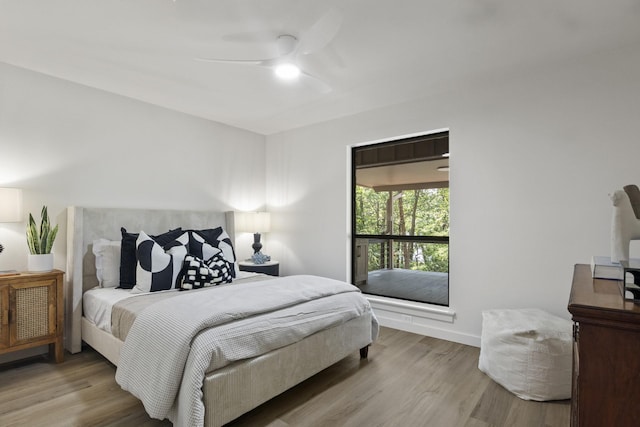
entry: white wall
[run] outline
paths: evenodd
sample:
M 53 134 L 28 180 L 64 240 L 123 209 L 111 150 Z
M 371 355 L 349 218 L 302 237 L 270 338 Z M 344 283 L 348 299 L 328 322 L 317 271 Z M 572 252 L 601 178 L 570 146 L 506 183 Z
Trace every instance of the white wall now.
M 588 263 L 591 255 L 609 252 L 610 191 L 640 180 L 639 108 L 640 92 L 640 50 L 627 49 L 476 81 L 434 97 L 267 137 L 266 154 L 262 136 L 12 67 L 0 64 L 0 185 L 24 188 L 25 212 L 37 212 L 45 203 L 65 234 L 64 208 L 69 205 L 125 207 L 211 209 L 257 209 L 266 201 L 271 211 L 274 231 L 263 236 L 264 251 L 280 261 L 282 274 L 311 273 L 342 279 L 348 277 L 348 147 L 354 144 L 442 128 L 450 128 L 451 168 L 451 308 L 457 313 L 453 323 L 427 319 L 419 326 L 408 324 L 398 326 L 476 345 L 481 329 L 481 311 L 488 308 L 536 306 L 568 318 L 566 310 L 573 263 Z M 27 267 L 23 224 L 0 225 L 0 241 L 8 248 L 0 256 L 0 269 Z M 64 268 L 65 238 L 59 238 L 54 246 L 57 268 Z M 250 254 L 242 245 L 240 258 Z
M 0 64 L 0 186 L 24 188 L 24 216 L 31 212 L 38 218 L 42 205 L 48 205 L 50 213 L 61 228 L 53 248 L 56 267 L 64 270 L 66 245 L 66 207 L 70 205 L 100 207 L 161 208 L 212 210 L 255 209 L 264 205 L 264 136 L 157 107 L 130 99 L 6 65 Z M 25 223 L 0 225 L 0 240 L 7 249 L 0 255 L 0 269 L 25 269 L 27 249 L 24 234 Z
M 264 136 L 157 107 L 130 99 L 6 65 L 0 63 L 0 187 L 18 187 L 23 189 L 25 221 L 30 211 L 39 220 L 41 205 L 47 205 L 51 216 L 61 228 L 53 250 L 56 269 L 66 270 L 66 207 L 70 205 L 98 207 L 164 208 L 202 210 L 256 209 L 264 205 L 265 185 Z M 0 269 L 26 270 L 27 249 L 23 223 L 0 224 L 0 241 L 6 249 L 0 256 Z M 0 363 L 46 351 L 46 347 L 0 356 Z M 246 258 L 251 252 L 248 244 L 239 249 L 239 255 Z
M 392 321 L 396 326 L 478 346 L 481 329 L 481 310 L 493 308 L 539 307 L 568 318 L 567 305 L 574 263 L 589 263 L 591 255 L 608 255 L 611 206 L 607 193 L 631 183 L 640 184 L 640 79 L 640 50 L 629 49 L 602 53 L 476 81 L 434 97 L 267 137 L 267 202 L 273 212 L 274 231 L 268 235 L 270 252 L 282 261 L 281 271 L 286 274 L 310 272 L 348 281 L 349 198 L 347 147 L 357 143 L 449 127 L 451 160 L 450 307 L 457 313 L 453 323 L 421 318 L 420 326 Z

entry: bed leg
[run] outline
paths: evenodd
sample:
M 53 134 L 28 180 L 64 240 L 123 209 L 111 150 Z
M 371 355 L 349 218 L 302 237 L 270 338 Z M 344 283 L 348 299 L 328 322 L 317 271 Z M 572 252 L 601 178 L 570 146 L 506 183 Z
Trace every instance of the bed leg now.
M 360 354 L 360 358 L 362 359 L 366 359 L 368 358 L 368 354 L 369 346 L 367 345 L 359 350 Z

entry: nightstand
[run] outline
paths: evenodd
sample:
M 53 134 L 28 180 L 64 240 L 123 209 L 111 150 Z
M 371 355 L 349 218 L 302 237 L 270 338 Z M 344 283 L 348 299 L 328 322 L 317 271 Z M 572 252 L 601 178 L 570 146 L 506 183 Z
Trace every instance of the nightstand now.
M 279 276 L 279 261 L 270 261 L 263 264 L 256 264 L 251 261 L 239 261 L 238 264 L 241 271 L 261 273 L 273 276 Z
M 63 361 L 64 356 L 63 339 L 64 317 L 63 290 L 63 272 L 58 270 L 44 273 L 21 273 L 13 275 L 0 276 L 0 311 L 1 315 L 0 332 L 0 354 L 31 348 L 48 344 L 50 357 L 58 363 Z

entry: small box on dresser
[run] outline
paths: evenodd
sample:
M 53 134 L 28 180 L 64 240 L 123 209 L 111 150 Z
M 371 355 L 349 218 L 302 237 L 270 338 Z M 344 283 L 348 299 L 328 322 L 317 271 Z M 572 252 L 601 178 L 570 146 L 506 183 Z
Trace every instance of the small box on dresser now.
M 640 303 L 640 260 L 634 259 L 619 261 L 622 269 L 622 276 L 623 280 L 620 281 L 621 291 L 625 299 L 634 301 Z
M 44 345 L 49 345 L 49 356 L 58 363 L 63 361 L 64 357 L 63 339 L 64 319 L 63 286 L 63 272 L 58 270 L 44 273 L 21 273 L 13 275 L 0 276 L 0 311 L 1 315 L 0 330 L 0 354 L 8 353 Z

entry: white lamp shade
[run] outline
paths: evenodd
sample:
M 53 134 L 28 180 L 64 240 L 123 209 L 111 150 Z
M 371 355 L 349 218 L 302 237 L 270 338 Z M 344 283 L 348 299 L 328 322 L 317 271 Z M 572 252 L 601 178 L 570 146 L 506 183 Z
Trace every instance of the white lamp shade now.
M 271 223 L 270 218 L 270 214 L 267 212 L 237 212 L 235 215 L 235 220 L 236 230 L 242 232 L 262 233 L 269 232 Z
M 0 188 L 0 222 L 22 222 L 22 193 L 21 189 L 11 188 Z

